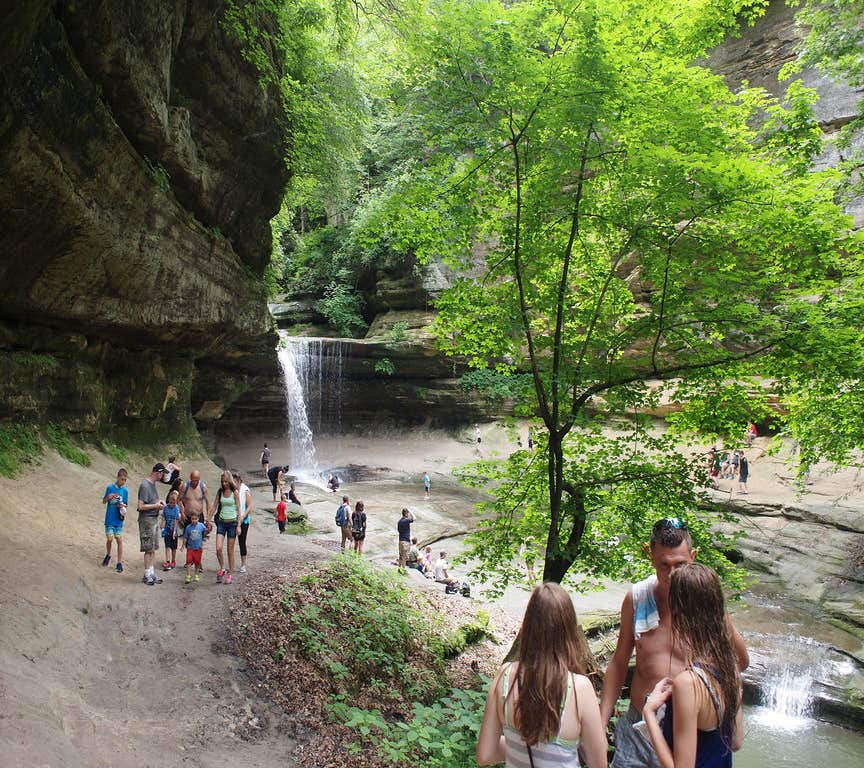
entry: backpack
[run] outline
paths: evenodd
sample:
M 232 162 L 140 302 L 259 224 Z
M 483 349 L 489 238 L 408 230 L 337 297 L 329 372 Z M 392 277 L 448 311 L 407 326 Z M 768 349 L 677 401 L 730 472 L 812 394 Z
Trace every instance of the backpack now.
M 335 521 L 338 527 L 341 527 L 345 525 L 347 521 L 347 513 L 345 504 L 341 504 L 337 509 L 335 517 Z
M 445 590 L 444 590 L 446 594 L 456 594 L 459 592 L 459 588 L 458 584 L 452 582 L 448 582 L 445 586 Z

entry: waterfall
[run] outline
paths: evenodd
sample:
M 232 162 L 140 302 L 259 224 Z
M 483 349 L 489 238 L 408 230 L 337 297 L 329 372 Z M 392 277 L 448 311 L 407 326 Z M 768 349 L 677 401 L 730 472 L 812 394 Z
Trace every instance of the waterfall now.
M 313 437 L 323 431 L 341 431 L 342 373 L 347 347 L 342 341 L 330 339 L 294 337 L 281 333 L 278 356 L 283 376 L 288 418 L 287 430 L 291 453 L 290 465 L 294 474 L 314 475 L 317 481 L 320 470 L 318 465 Z
M 799 719 L 807 717 L 810 713 L 811 690 L 814 677 L 812 667 L 797 664 L 785 666 L 770 673 L 765 679 L 763 691 L 763 705 L 772 711 L 787 718 Z
M 756 717 L 762 724 L 774 729 L 793 730 L 808 727 L 810 721 L 813 685 L 816 680 L 825 676 L 826 666 L 830 666 L 825 657 L 825 647 L 805 637 L 788 636 L 781 638 L 774 636 L 775 650 L 780 652 L 767 663 L 762 686 L 762 707 Z

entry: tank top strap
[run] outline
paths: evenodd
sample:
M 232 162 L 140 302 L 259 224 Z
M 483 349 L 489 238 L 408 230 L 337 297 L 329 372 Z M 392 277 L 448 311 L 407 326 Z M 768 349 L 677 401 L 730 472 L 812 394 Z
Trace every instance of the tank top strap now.
M 692 666 L 692 670 L 701 681 L 705 687 L 713 703 L 718 719 L 718 723 L 722 721 L 722 706 L 719 698 L 711 681 L 710 681 L 706 672 L 701 665 L 694 663 Z

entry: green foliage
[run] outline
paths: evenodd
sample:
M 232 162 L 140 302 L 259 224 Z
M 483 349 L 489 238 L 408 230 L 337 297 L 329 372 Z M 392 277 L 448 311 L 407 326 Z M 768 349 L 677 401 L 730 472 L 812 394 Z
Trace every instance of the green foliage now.
M 573 564 L 572 574 L 563 579 L 570 590 L 584 592 L 601 586 L 606 580 L 633 581 L 646 577 L 653 569 L 644 549 L 654 523 L 663 516 L 680 517 L 688 522 L 695 546 L 700 547 L 699 560 L 713 567 L 732 590 L 744 587 L 744 572 L 725 558 L 721 552 L 734 547 L 735 537 L 716 534 L 713 526 L 719 519 L 734 520 L 726 511 L 706 512 L 712 506 L 706 489 L 710 486 L 703 450 L 686 455 L 673 434 L 659 435 L 639 420 L 631 423 L 621 422 L 619 433 L 611 434 L 598 423 L 584 424 L 564 445 L 562 470 L 570 490 L 564 494 L 562 518 L 566 525 L 576 518 L 584 527 L 578 540 L 552 537 L 552 559 L 564 558 Z M 534 451 L 518 450 L 502 461 L 480 461 L 457 470 L 457 478 L 471 487 L 496 490 L 493 498 L 477 506 L 481 515 L 476 532 L 468 537 L 469 548 L 460 559 L 473 565 L 469 575 L 484 579 L 494 594 L 501 594 L 509 584 L 525 582 L 524 560 L 527 554 L 549 555 L 549 485 L 546 435 L 540 431 Z
M 408 328 L 408 324 L 404 321 L 396 321 L 390 329 L 389 336 L 390 340 L 397 344 L 405 340 Z
M 91 466 L 91 460 L 88 454 L 79 448 L 72 439 L 68 431 L 54 424 L 49 424 L 46 428 L 45 432 L 46 440 L 49 446 L 55 450 L 63 457 L 69 461 L 76 464 L 87 467 Z
M 509 373 L 531 370 L 525 406 L 543 421 L 542 452 L 518 453 L 498 467 L 486 462 L 467 472 L 496 496 L 471 550 L 482 566 L 505 577 L 527 535 L 543 543 L 544 578 L 561 579 L 573 565 L 593 579 L 645 570 L 636 553 L 656 516 L 684 514 L 705 545 L 722 543 L 707 536 L 700 457 L 681 457 L 693 429 L 732 436 L 765 406 L 757 390 L 744 396 L 743 387 L 755 375 L 790 376 L 783 363 L 806 348 L 815 361 L 833 353 L 812 343 L 840 307 L 848 307 L 858 245 L 847 237 L 849 222 L 835 202 L 841 176 L 833 172 L 806 173 L 822 142 L 811 109 L 814 93 L 796 84 L 781 103 L 756 90 L 732 94 L 722 79 L 697 63 L 746 17 L 757 17 L 765 3 L 644 3 L 626 0 L 605 3 L 477 0 L 440 0 L 408 33 L 399 94 L 399 120 L 414 133 L 402 157 L 390 157 L 388 178 L 361 203 L 346 242 L 427 260 L 441 257 L 465 276 L 440 298 L 434 330 L 445 353 L 466 357 L 474 368 Z M 662 386 L 672 387 L 685 406 L 673 432 L 659 438 L 634 417 L 657 406 Z M 716 564 L 734 584 L 737 573 L 717 555 Z M 612 420 L 621 436 L 611 437 L 599 428 Z
M 454 689 L 448 694 L 428 705 L 417 701 L 413 704 L 411 717 L 405 721 L 388 722 L 379 711 L 351 707 L 337 701 L 332 706 L 334 717 L 356 732 L 366 744 L 373 745 L 386 764 L 395 766 L 422 765 L 431 768 L 476 768 L 476 745 L 485 705 L 486 694 L 483 690 Z M 362 745 L 355 744 L 352 751 L 359 752 Z
M 144 161 L 157 186 L 161 191 L 166 193 L 170 191 L 170 176 L 163 166 L 158 162 L 151 162 L 148 157 L 144 157 Z
M 381 375 L 392 376 L 395 372 L 395 366 L 389 358 L 383 358 L 376 362 L 374 368 L 375 372 Z
M 444 638 L 444 654 L 446 658 L 454 658 L 461 654 L 467 646 L 478 643 L 486 639 L 489 633 L 489 615 L 484 611 L 478 611 L 475 619 L 472 623 L 461 626 Z
M 105 439 L 100 441 L 100 446 L 103 452 L 115 461 L 121 464 L 125 464 L 128 463 L 129 457 L 128 451 L 124 448 L 116 444 Z
M 526 390 L 531 385 L 530 377 L 523 374 L 503 373 L 487 368 L 478 368 L 467 371 L 460 379 L 459 386 L 463 391 L 480 391 L 491 401 L 501 401 L 508 398 L 525 398 Z
M 339 333 L 345 336 L 353 336 L 369 327 L 361 314 L 362 306 L 362 299 L 358 293 L 348 285 L 338 283 L 334 281 L 326 288 L 324 296 L 316 303 L 316 309 L 324 315 L 332 326 L 336 328 Z
M 396 575 L 378 570 L 361 559 L 349 555 L 334 560 L 321 570 L 288 587 L 283 601 L 288 612 L 289 638 L 298 651 L 317 665 L 331 682 L 334 692 L 356 694 L 374 690 L 381 702 L 403 698 L 411 700 L 428 700 L 442 694 L 444 685 L 443 646 L 435 626 L 415 607 L 412 597 Z
M 5 423 L 0 425 L 0 475 L 10 478 L 15 478 L 27 466 L 37 462 L 42 454 L 43 450 L 38 431 L 34 426 L 21 423 Z

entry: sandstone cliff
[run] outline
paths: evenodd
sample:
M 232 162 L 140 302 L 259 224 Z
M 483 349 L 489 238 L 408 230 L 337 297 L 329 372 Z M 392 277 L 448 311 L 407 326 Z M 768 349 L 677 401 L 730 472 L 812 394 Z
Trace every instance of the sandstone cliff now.
M 0 418 L 59 421 L 73 430 L 138 432 L 171 427 L 190 428 L 193 408 L 212 418 L 257 374 L 273 373 L 275 337 L 259 278 L 271 252 L 269 220 L 277 210 L 287 176 L 283 159 L 286 134 L 278 92 L 259 84 L 259 76 L 222 25 L 223 0 L 75 1 L 56 3 L 32 0 L 4 12 L 0 50 L 0 366 Z

